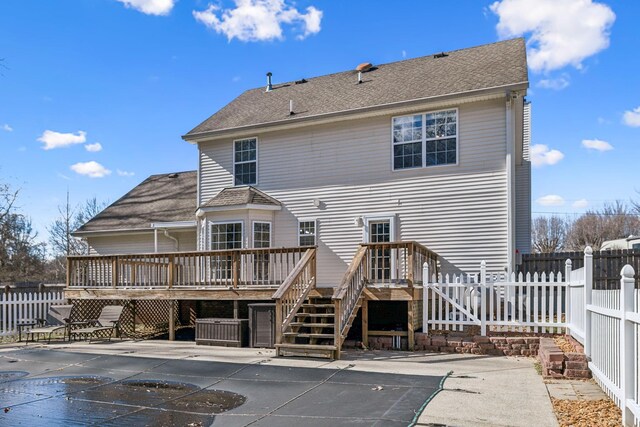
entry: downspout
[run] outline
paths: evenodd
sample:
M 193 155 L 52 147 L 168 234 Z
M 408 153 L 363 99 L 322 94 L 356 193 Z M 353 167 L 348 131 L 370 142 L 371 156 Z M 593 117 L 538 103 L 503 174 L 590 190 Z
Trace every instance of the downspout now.
M 515 162 L 514 156 L 515 142 L 515 135 L 514 116 L 513 112 L 514 102 L 518 95 L 513 92 L 508 92 L 506 104 L 506 162 L 507 184 L 507 248 L 508 252 L 507 257 L 507 273 L 510 274 L 513 270 L 515 251 L 515 214 L 514 208 Z
M 164 231 L 164 236 L 168 238 L 173 241 L 175 246 L 175 250 L 178 251 L 179 249 L 179 242 L 177 238 L 173 236 L 170 235 L 168 230 L 164 228 L 163 233 Z
M 158 251 L 158 230 L 156 229 L 154 229 L 154 252 L 157 253 Z

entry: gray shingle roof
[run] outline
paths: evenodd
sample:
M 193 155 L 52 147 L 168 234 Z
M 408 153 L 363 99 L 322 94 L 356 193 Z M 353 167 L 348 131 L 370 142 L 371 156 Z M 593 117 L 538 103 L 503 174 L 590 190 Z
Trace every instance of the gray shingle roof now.
M 151 223 L 195 220 L 197 181 L 197 171 L 188 171 L 168 174 L 152 175 L 79 228 L 76 233 L 103 231 L 110 231 L 124 229 L 137 229 L 150 228 Z
M 251 186 L 246 186 L 242 187 L 233 187 L 225 188 L 203 205 L 202 208 L 211 207 L 236 206 L 251 204 L 255 204 L 273 206 L 281 206 L 280 202 L 263 192 Z
M 432 55 L 377 66 L 373 71 L 363 73 L 363 84 L 357 84 L 357 72 L 354 70 L 307 79 L 307 83 L 299 84 L 292 82 L 276 85 L 269 93 L 262 87 L 246 91 L 184 136 L 186 140 L 197 134 L 275 122 L 291 122 L 301 118 L 378 106 L 426 98 L 526 83 L 528 79 L 524 38 L 519 38 L 465 49 L 447 52 L 447 56 L 436 58 Z M 289 100 L 294 102 L 294 115 L 289 115 Z

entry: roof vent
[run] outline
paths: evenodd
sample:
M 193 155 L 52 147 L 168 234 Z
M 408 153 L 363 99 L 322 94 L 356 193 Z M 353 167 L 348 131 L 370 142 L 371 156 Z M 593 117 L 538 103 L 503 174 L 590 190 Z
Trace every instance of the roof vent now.
M 273 89 L 272 84 L 272 74 L 271 72 L 267 72 L 266 77 L 267 75 L 267 81 L 266 92 L 268 92 L 272 90 Z
M 307 80 L 303 78 L 300 80 L 295 81 L 296 86 L 297 85 L 307 83 Z
M 356 68 L 356 71 L 362 72 L 366 72 L 371 70 L 373 66 L 371 65 L 373 64 L 366 62 L 368 63 L 363 63 L 359 64 Z
M 178 173 L 170 173 L 172 174 L 168 174 L 167 177 L 170 178 L 176 178 L 178 177 Z
M 433 55 L 433 58 L 437 59 L 440 58 L 448 57 L 449 55 L 447 53 L 443 52 L 436 54 Z

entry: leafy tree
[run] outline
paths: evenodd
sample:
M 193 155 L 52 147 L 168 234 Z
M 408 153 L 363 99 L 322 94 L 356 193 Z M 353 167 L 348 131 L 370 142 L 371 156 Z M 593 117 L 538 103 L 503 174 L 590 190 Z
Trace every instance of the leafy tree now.
M 538 217 L 533 220 L 532 229 L 532 246 L 535 252 L 540 253 L 551 253 L 560 251 L 564 249 L 567 233 L 571 223 L 568 220 L 556 215 L 548 217 Z

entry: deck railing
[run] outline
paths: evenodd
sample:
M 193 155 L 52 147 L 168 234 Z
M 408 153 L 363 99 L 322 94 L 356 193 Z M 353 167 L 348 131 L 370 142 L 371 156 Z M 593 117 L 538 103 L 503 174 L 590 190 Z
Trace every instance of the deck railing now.
M 276 303 L 276 343 L 282 343 L 282 335 L 289 325 L 297 312 L 308 296 L 310 291 L 316 287 L 316 248 L 308 248 L 304 255 L 279 288 L 272 296 Z
M 369 243 L 361 244 L 341 282 L 333 294 L 336 315 L 335 324 L 335 342 L 338 347 L 344 338 L 357 309 L 362 292 L 367 285 L 398 285 L 411 287 L 415 284 L 423 284 L 423 267 L 426 262 L 433 271 L 437 271 L 437 254 L 419 243 L 412 241 L 406 242 Z
M 238 288 L 255 286 L 262 287 L 277 287 L 282 284 L 307 251 L 308 247 L 288 248 L 240 249 L 212 251 L 160 253 L 98 256 L 71 256 L 67 258 L 67 287 L 72 288 L 105 288 L 136 289 L 189 287 L 190 288 Z

